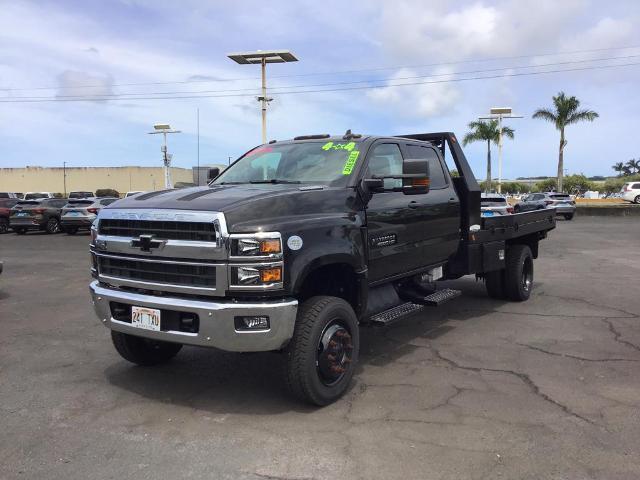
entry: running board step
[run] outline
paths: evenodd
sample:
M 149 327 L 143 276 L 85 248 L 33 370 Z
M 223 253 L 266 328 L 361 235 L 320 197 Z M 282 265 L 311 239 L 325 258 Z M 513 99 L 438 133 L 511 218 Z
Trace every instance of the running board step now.
M 437 307 L 461 295 L 461 290 L 445 289 L 439 290 L 431 294 L 424 297 L 420 303 L 421 303 L 427 306 L 433 306 Z
M 371 323 L 379 325 L 389 325 L 396 322 L 404 317 L 412 314 L 424 309 L 424 305 L 421 305 L 410 302 L 406 302 L 406 303 L 399 305 L 374 315 L 370 319 Z
M 461 295 L 461 290 L 445 289 L 428 292 L 423 292 L 416 288 L 409 287 L 400 290 L 399 295 L 404 300 L 413 303 L 433 307 L 439 306 L 448 301 Z

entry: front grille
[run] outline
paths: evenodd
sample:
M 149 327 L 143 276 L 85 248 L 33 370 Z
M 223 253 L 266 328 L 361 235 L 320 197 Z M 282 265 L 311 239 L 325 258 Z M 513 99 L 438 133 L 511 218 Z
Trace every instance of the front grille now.
M 99 233 L 103 235 L 126 237 L 138 237 L 141 235 L 153 235 L 155 239 L 174 240 L 201 241 L 206 242 L 216 242 L 218 236 L 214 222 L 151 221 L 143 220 L 111 219 L 101 219 L 99 225 Z
M 145 261 L 134 258 L 117 258 L 105 256 L 98 256 L 98 263 L 99 273 L 106 276 L 135 281 L 141 281 L 190 287 L 215 288 L 216 284 L 216 267 L 212 265 L 198 265 L 175 263 L 160 263 Z

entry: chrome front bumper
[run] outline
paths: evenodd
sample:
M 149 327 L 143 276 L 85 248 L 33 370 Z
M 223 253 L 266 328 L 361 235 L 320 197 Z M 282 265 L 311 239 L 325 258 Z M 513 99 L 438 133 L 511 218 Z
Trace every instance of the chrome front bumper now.
M 272 351 L 283 348 L 292 337 L 297 313 L 298 301 L 292 298 L 265 301 L 247 302 L 236 302 L 229 300 L 206 301 L 131 293 L 103 287 L 95 280 L 89 286 L 96 315 L 104 325 L 113 330 L 141 337 L 184 344 L 217 348 L 223 350 L 238 352 Z M 193 313 L 199 316 L 199 332 L 193 333 L 171 330 L 165 331 L 156 331 L 144 330 L 134 327 L 130 323 L 114 319 L 111 314 L 110 302 L 114 302 L 151 308 Z M 234 316 L 267 315 L 270 321 L 270 329 L 263 331 L 236 331 Z

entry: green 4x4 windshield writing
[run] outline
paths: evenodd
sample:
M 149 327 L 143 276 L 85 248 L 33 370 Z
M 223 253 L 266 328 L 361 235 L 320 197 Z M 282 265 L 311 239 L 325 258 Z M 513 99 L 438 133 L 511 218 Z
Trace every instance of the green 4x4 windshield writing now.
M 267 145 L 259 147 L 249 152 L 226 170 L 215 180 L 214 184 L 249 183 L 311 183 L 335 186 L 346 186 L 349 178 L 355 167 L 359 158 L 359 152 L 357 144 L 353 142 L 343 144 L 339 143 L 304 142 L 295 144 Z

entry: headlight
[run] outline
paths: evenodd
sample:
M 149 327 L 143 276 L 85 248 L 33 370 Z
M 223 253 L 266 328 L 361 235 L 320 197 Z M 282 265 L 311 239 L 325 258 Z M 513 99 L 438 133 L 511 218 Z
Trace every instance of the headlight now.
M 280 232 L 270 232 L 268 233 L 262 233 L 243 235 L 245 234 L 237 234 L 231 235 L 231 257 L 260 257 L 272 259 L 279 258 L 282 254 L 282 244 Z
M 276 263 L 274 264 L 267 264 L 259 265 L 255 264 L 239 265 L 231 265 L 230 289 L 273 289 L 282 288 L 283 274 L 283 267 L 282 263 Z
M 99 220 L 96 218 L 93 222 L 90 229 L 91 240 L 91 244 L 95 245 L 95 241 L 97 237 L 98 231 L 98 224 Z

